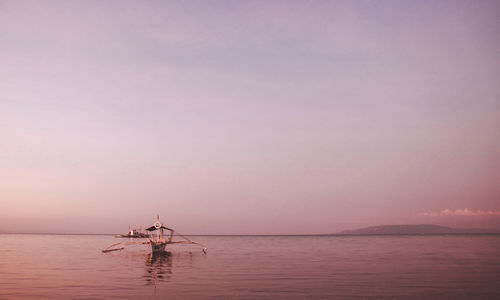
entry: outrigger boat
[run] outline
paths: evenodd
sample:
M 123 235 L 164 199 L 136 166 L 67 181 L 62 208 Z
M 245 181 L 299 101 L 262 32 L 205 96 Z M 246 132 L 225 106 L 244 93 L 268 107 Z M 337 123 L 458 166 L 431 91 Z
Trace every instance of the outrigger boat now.
M 155 254 L 165 252 L 165 249 L 168 244 L 192 244 L 197 245 L 202 247 L 203 253 L 207 254 L 207 248 L 203 245 L 199 243 L 193 241 L 174 230 L 165 226 L 160 221 L 158 215 L 156 222 L 150 227 L 146 228 L 147 233 L 147 241 L 143 242 L 122 242 L 113 244 L 102 250 L 103 253 L 114 251 L 123 250 L 125 246 L 142 244 L 150 244 L 152 254 Z M 174 235 L 178 236 L 184 240 L 173 241 Z M 170 232 L 169 237 L 165 237 L 164 232 L 166 230 Z
M 148 236 L 148 234 L 142 232 L 142 229 L 139 230 L 135 229 L 130 229 L 130 225 L 127 234 L 121 234 L 116 236 L 116 237 L 123 238 L 147 238 Z

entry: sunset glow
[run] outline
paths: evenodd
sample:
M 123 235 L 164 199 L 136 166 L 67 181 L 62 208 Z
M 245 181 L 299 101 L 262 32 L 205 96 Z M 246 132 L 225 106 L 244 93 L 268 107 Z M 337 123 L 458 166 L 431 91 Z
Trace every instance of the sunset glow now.
M 55 1 L 0 1 L 0 232 L 124 233 L 128 226 L 145 226 L 159 214 L 165 222 L 185 233 L 210 234 L 288 234 L 331 233 L 350 228 L 386 224 L 433 224 L 500 228 L 500 1 Z M 449 216 L 489 216 L 485 218 L 453 218 Z

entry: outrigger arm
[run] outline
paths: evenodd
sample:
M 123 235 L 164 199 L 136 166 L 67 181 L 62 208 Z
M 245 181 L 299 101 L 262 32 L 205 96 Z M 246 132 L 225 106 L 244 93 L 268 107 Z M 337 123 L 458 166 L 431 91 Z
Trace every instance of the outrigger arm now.
M 134 245 L 148 244 L 148 242 L 119 242 L 121 243 L 116 243 L 111 245 L 101 251 L 104 253 L 121 250 L 125 249 L 125 246 Z M 117 248 L 115 247 L 120 246 Z

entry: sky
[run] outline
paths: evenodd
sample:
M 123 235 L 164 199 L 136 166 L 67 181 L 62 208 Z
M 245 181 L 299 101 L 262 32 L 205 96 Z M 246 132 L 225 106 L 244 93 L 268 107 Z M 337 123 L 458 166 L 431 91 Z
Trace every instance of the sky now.
M 0 232 L 117 233 L 153 223 L 157 214 L 168 225 L 186 234 L 292 234 L 329 233 L 372 225 L 429 223 L 459 227 L 500 227 L 500 1 L 94 1 L 0 1 Z

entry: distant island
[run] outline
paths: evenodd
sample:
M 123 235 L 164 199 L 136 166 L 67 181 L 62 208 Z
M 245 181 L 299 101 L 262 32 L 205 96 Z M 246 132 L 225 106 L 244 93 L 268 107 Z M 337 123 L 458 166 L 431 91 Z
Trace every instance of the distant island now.
M 345 230 L 333 235 L 405 235 L 403 234 L 412 235 L 421 235 L 444 234 L 485 234 L 500 233 L 500 230 L 494 229 L 462 229 L 430 224 L 414 224 L 410 225 L 390 225 L 374 226 L 352 230 Z

